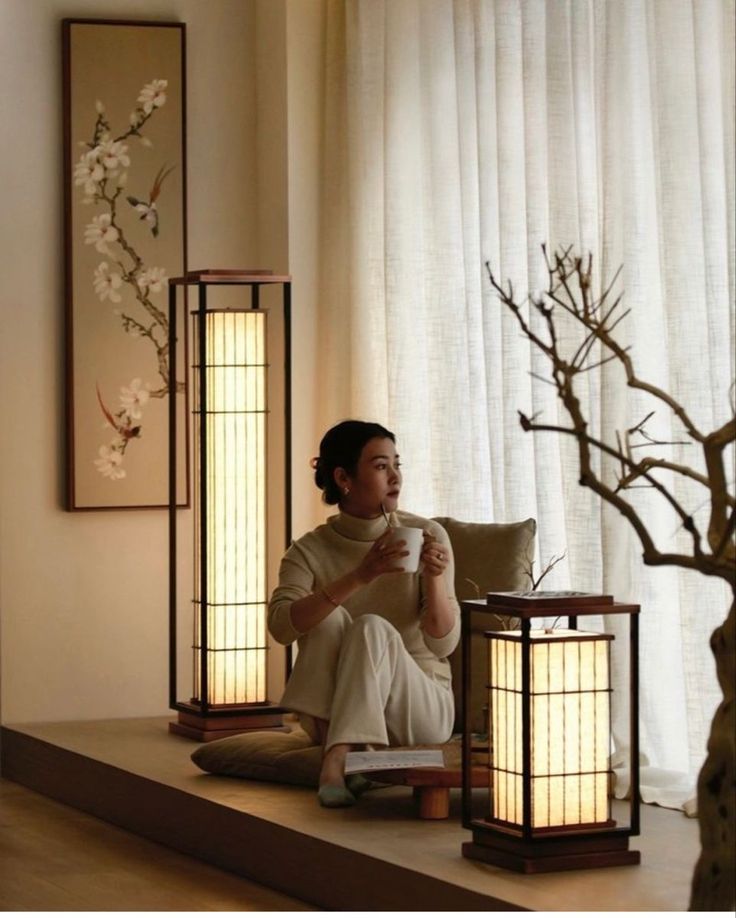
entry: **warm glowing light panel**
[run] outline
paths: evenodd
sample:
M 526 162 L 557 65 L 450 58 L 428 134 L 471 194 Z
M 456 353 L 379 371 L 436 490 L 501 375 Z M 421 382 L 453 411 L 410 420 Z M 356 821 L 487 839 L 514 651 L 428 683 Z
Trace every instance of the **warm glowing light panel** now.
M 532 629 L 530 640 L 530 694 L 531 788 L 531 826 L 538 829 L 571 826 L 605 824 L 610 818 L 609 792 L 610 702 L 609 649 L 612 636 L 574 630 L 556 629 L 552 632 Z M 490 767 L 490 821 L 520 826 L 524 823 L 522 765 L 522 644 L 519 630 L 487 634 L 489 655 Z
M 266 314 L 253 311 L 211 311 L 206 314 L 206 467 L 204 474 L 206 518 L 207 702 L 214 705 L 258 703 L 266 700 L 266 409 Z M 197 699 L 200 695 L 201 611 L 201 546 L 195 545 L 194 580 L 195 629 L 194 642 L 194 682 Z M 200 532 L 203 508 L 201 493 L 195 493 L 196 532 Z M 194 437 L 203 434 L 197 404 L 194 414 Z M 203 470 L 198 468 L 196 482 Z

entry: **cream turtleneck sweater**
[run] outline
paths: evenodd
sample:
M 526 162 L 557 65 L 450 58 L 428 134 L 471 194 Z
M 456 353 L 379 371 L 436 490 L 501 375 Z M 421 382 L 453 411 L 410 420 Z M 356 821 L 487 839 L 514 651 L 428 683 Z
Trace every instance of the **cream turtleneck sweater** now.
M 279 575 L 279 583 L 269 602 L 268 628 L 275 640 L 282 644 L 288 644 L 301 637 L 292 624 L 290 613 L 291 604 L 356 568 L 375 540 L 386 530 L 384 518 L 362 519 L 340 512 L 293 543 L 282 559 Z M 421 573 L 386 574 L 379 577 L 359 590 L 342 604 L 353 618 L 368 613 L 380 615 L 397 628 L 408 652 L 424 672 L 440 681 L 449 683 L 451 679 L 448 657 L 458 643 L 460 631 L 459 608 L 454 593 L 454 564 L 449 537 L 441 524 L 398 510 L 390 516 L 392 525 L 416 527 L 427 530 L 448 549 L 449 563 L 444 575 L 448 594 L 455 612 L 455 623 L 448 634 L 440 638 L 431 637 L 420 627 L 426 604 Z

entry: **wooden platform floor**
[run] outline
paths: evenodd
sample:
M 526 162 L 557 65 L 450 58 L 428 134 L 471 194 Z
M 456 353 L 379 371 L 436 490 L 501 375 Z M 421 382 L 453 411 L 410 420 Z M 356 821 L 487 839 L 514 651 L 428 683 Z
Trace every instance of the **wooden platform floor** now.
M 14 782 L 0 779 L 0 911 L 259 911 L 304 911 L 312 908 L 299 901 L 148 840 L 43 796 Z
M 687 909 L 690 878 L 698 850 L 697 823 L 678 812 L 650 806 L 642 807 L 643 834 L 632 843 L 642 854 L 642 865 L 524 877 L 461 857 L 460 846 L 469 836 L 459 825 L 459 795 L 453 794 L 450 820 L 430 822 L 416 820 L 411 788 L 391 787 L 367 795 L 355 809 L 327 811 L 319 806 L 312 790 L 204 775 L 188 758 L 197 743 L 168 733 L 168 717 L 126 720 L 5 726 L 2 732 L 2 776 L 137 833 L 318 907 L 346 910 L 403 910 L 682 911 Z

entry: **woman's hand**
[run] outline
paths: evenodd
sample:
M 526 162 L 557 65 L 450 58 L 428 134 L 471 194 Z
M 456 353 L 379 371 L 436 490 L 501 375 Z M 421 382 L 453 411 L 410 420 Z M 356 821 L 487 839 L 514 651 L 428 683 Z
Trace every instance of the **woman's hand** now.
M 444 575 L 450 563 L 452 550 L 447 545 L 433 537 L 430 532 L 425 531 L 421 557 L 424 595 L 426 606 L 421 626 L 428 636 L 439 639 L 449 634 L 454 626 L 456 606 L 451 598 L 453 591 L 451 585 L 445 582 Z
M 420 558 L 423 575 L 434 578 L 441 576 L 447 568 L 448 562 L 448 548 L 442 543 L 435 540 L 429 532 L 425 531 L 423 534 L 424 541 Z
M 392 541 L 392 530 L 389 529 L 375 541 L 356 570 L 356 575 L 365 585 L 382 575 L 388 573 L 401 573 L 405 570 L 401 565 L 401 559 L 409 555 L 409 551 L 405 549 L 405 540 Z

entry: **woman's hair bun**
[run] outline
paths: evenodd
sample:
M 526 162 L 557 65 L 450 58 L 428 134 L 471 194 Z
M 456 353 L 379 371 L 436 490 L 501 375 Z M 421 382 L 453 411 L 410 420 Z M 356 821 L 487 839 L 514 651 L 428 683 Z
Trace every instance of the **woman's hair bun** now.
M 325 489 L 327 483 L 325 479 L 325 465 L 321 457 L 313 457 L 310 461 L 310 465 L 315 473 L 315 483 L 321 490 Z
M 347 420 L 341 422 L 326 432 L 320 444 L 320 455 L 312 459 L 310 464 L 315 473 L 314 478 L 316 486 L 323 491 L 323 500 L 328 504 L 338 504 L 341 497 L 340 491 L 334 479 L 335 470 L 341 468 L 351 476 L 355 474 L 359 458 L 366 443 L 373 438 L 388 438 L 395 442 L 395 435 L 380 424 L 355 420 Z

